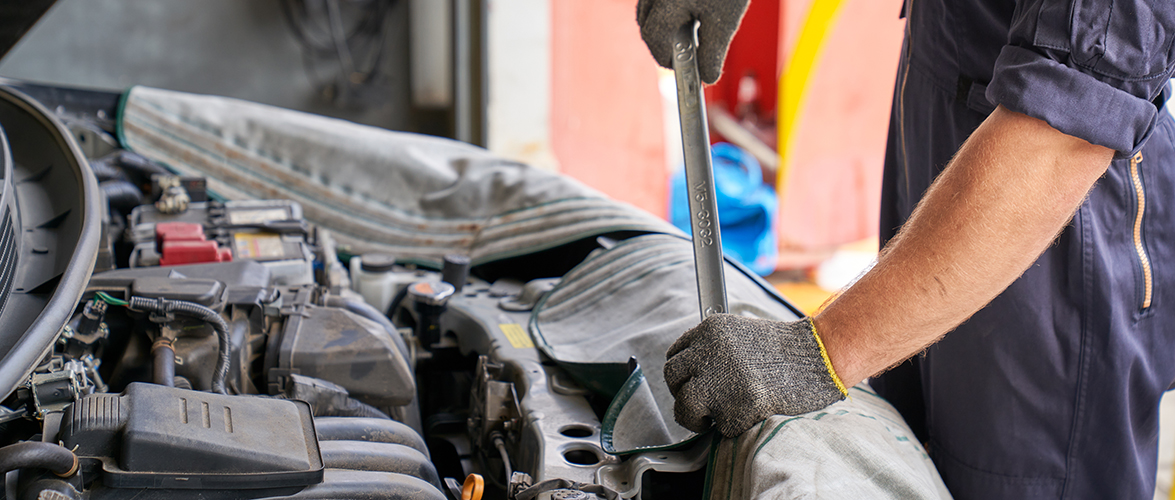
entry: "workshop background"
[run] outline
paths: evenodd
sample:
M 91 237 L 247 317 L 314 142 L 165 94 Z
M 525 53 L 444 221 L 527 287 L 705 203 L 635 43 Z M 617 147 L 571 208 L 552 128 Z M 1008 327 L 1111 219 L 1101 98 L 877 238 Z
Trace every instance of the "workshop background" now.
M 670 219 L 672 179 L 682 165 L 672 73 L 657 67 L 642 43 L 635 20 L 635 0 L 201 0 L 61 0 L 0 64 L 0 77 L 115 90 L 138 85 L 235 97 L 393 129 L 452 137 L 541 168 L 565 173 L 608 195 Z M 739 182 L 765 185 L 771 216 L 769 278 L 803 310 L 811 312 L 867 268 L 875 258 L 881 170 L 892 89 L 902 35 L 901 0 L 754 0 L 728 56 L 723 80 L 707 89 L 712 139 L 736 144 L 741 154 L 733 164 L 758 163 L 762 179 L 744 178 Z M 1157 498 L 1168 498 L 1175 455 L 1175 436 L 1163 432 Z
M 668 218 L 670 179 L 681 164 L 672 76 L 655 65 L 640 39 L 632 0 L 498 0 L 478 2 L 423 0 L 360 1 L 282 0 L 185 2 L 181 0 L 61 0 L 0 64 L 0 76 L 112 90 L 141 85 L 241 98 L 393 129 L 453 137 L 545 169 L 563 172 L 613 197 Z M 724 78 L 706 92 L 711 105 L 712 139 L 734 142 L 760 162 L 767 186 L 778 188 L 774 241 L 781 252 L 773 267 L 783 270 L 817 270 L 840 246 L 863 241 L 864 257 L 853 255 L 822 279 L 826 289 L 837 290 L 853 277 L 875 249 L 880 172 L 888 111 L 901 36 L 900 0 L 755 0 L 731 49 Z M 801 285 L 792 295 L 808 310 L 820 304 L 829 292 Z M 331 33 L 335 21 L 343 34 L 341 45 Z

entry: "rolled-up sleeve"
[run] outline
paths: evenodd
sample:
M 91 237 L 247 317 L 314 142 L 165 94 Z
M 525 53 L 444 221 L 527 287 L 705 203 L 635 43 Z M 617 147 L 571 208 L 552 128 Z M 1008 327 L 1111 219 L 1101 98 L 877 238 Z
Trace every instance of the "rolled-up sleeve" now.
M 1009 35 L 1009 43 L 1001 49 L 985 96 L 994 104 L 1041 119 L 1060 131 L 1115 150 L 1119 157 L 1128 156 L 1140 149 L 1155 127 L 1161 103 L 1158 99 L 1175 69 L 1175 0 L 1022 0 Z

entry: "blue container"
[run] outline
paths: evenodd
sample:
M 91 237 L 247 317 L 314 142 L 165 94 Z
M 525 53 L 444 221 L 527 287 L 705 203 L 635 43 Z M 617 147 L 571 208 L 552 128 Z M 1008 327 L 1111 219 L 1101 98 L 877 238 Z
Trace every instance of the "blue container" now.
M 765 276 L 773 272 L 778 258 L 777 238 L 775 228 L 778 202 L 773 187 L 763 184 L 761 167 L 757 160 L 744 150 L 729 143 L 718 143 L 711 147 L 720 228 L 724 253 L 761 275 Z M 691 233 L 685 174 L 682 166 L 671 179 L 669 221 L 687 234 Z

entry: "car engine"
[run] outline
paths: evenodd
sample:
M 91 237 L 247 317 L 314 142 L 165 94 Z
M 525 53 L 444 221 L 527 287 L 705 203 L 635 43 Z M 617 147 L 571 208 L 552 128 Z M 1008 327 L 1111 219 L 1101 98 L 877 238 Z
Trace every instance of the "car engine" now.
M 570 243 L 544 252 L 472 267 L 466 255 L 449 255 L 441 267 L 381 254 L 351 255 L 334 243 L 328 230 L 308 224 L 298 203 L 286 200 L 220 201 L 209 195 L 201 178 L 177 176 L 163 166 L 117 147 L 107 119 L 118 94 L 25 86 L 0 90 L 0 125 L 4 130 L 4 210 L 0 232 L 0 322 L 5 329 L 0 381 L 8 391 L 0 409 L 5 498 L 18 499 L 447 499 L 544 499 L 697 498 L 702 495 L 709 440 L 677 450 L 615 455 L 601 449 L 601 423 L 610 400 L 579 384 L 535 347 L 525 329 L 536 303 L 563 275 L 591 253 L 632 235 L 619 233 Z

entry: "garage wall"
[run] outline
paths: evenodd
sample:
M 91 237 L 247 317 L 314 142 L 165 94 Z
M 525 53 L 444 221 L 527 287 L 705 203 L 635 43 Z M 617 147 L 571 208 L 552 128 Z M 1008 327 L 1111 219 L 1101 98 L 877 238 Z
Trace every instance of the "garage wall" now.
M 635 20 L 635 2 L 631 0 L 561 0 L 552 2 L 551 117 L 552 146 L 561 171 L 611 195 L 661 217 L 667 214 L 668 177 L 664 164 L 664 143 L 661 102 L 656 65 L 641 39 Z
M 119 90 L 138 84 L 191 92 L 224 95 L 400 130 L 409 129 L 408 34 L 408 1 L 394 2 L 388 15 L 383 66 L 386 75 L 364 105 L 346 110 L 333 105 L 322 95 L 319 83 L 308 75 L 301 50 L 284 21 L 278 0 L 60 0 L 0 63 L 0 76 L 57 84 Z

